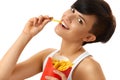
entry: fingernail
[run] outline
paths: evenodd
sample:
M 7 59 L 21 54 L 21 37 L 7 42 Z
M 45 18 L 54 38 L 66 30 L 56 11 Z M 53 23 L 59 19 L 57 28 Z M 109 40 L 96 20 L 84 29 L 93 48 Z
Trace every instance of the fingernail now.
M 55 71 L 54 69 L 53 72 L 57 73 L 56 69 Z
M 45 76 L 45 79 L 48 79 L 48 76 Z

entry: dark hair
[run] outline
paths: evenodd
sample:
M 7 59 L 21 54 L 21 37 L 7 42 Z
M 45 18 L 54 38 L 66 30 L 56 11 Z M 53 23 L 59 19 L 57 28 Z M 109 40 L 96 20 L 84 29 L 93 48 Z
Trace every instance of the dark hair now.
M 92 27 L 92 28 L 89 32 L 95 35 L 96 36 L 96 40 L 91 42 L 84 42 L 83 45 L 85 45 L 87 43 L 99 42 L 106 43 L 108 40 L 109 42 L 109 40 L 113 34 L 115 30 L 116 24 L 116 22 L 111 10 L 111 9 L 108 3 L 103 0 L 78 0 L 70 7 L 74 8 L 81 13 L 87 15 L 95 15 L 97 19 L 97 20 Z

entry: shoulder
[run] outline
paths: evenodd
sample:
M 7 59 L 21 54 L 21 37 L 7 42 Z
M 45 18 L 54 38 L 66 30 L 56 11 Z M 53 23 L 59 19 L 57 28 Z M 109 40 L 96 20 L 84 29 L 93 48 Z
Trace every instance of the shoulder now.
M 44 61 L 46 57 L 54 51 L 57 49 L 52 48 L 48 48 L 46 49 L 39 52 L 39 53 L 42 57 L 43 62 Z
M 105 80 L 105 78 L 101 67 L 99 63 L 90 56 L 86 58 L 78 65 L 78 67 L 76 69 L 76 73 L 80 75 L 77 75 L 78 77 L 81 76 L 79 77 L 83 80 Z M 86 76 L 87 76 L 87 77 L 86 78 Z
M 41 61 L 45 61 L 44 60 L 46 57 L 48 55 L 57 49 L 52 48 L 48 48 L 43 50 L 42 50 L 38 52 L 38 53 L 33 56 L 33 57 L 41 59 Z

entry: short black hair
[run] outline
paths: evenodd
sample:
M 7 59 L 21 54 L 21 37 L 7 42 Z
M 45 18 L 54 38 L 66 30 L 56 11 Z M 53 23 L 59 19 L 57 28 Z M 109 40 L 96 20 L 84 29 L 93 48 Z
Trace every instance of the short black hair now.
M 97 19 L 97 20 L 92 27 L 92 28 L 89 32 L 95 35 L 96 36 L 96 40 L 91 42 L 84 42 L 83 45 L 87 44 L 88 43 L 100 42 L 105 43 L 111 38 L 115 30 L 116 26 L 116 22 L 115 18 L 112 13 L 111 9 L 108 3 L 103 0 L 78 0 L 70 7 L 73 8 L 74 8 L 79 12 L 86 15 L 95 15 Z

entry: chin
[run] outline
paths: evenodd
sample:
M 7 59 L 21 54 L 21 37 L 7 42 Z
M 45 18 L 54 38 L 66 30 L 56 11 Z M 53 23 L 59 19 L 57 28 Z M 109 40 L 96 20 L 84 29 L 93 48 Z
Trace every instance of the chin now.
M 65 37 L 69 36 L 67 34 L 67 33 L 69 30 L 65 28 L 60 24 L 58 24 L 55 28 L 55 33 L 62 38 Z
M 57 29 L 55 27 L 55 33 L 59 36 L 61 37 L 62 36 L 61 32 Z

